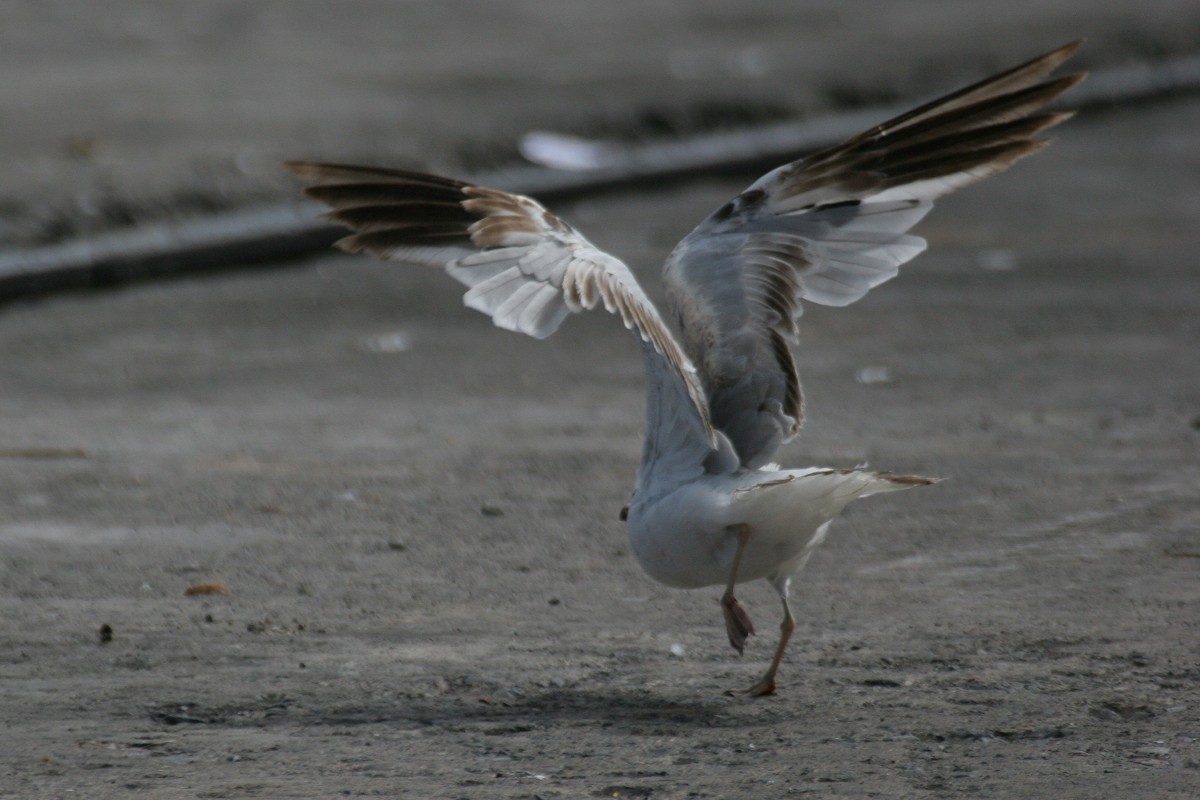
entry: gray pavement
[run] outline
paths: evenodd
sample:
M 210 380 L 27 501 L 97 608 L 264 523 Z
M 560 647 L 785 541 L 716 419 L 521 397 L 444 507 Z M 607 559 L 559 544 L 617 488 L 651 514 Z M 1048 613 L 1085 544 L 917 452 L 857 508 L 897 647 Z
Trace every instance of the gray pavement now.
M 1200 783 L 1200 498 L 1200 279 L 1194 266 L 1200 211 L 1200 102 L 1188 99 L 1080 118 L 1062 129 L 1052 149 L 941 204 L 922 226 L 931 250 L 855 307 L 806 311 L 798 356 L 809 402 L 809 428 L 784 454 L 788 464 L 871 465 L 948 477 L 935 488 L 863 502 L 837 523 L 799 588 L 800 625 L 778 697 L 751 703 L 721 694 L 758 674 L 771 644 L 755 638 L 741 660 L 726 645 L 713 592 L 676 592 L 651 583 L 630 558 L 617 512 L 627 497 L 641 444 L 642 382 L 630 336 L 604 314 L 578 317 L 546 343 L 503 333 L 461 306 L 456 285 L 442 276 L 331 254 L 299 266 L 174 281 L 5 307 L 0 320 L 0 797 L 640 797 L 1193 798 Z M 655 291 L 657 265 L 679 235 L 753 176 L 573 203 L 556 210 L 629 262 Z M 1068 4 L 1051 4 L 1045 42 L 1017 47 L 1005 34 L 1032 24 L 1009 16 L 939 44 L 947 55 L 984 41 L 1011 61 L 1068 37 Z M 737 41 L 774 41 L 784 23 L 769 16 L 738 30 L 712 6 L 690 26 Z M 375 152 L 378 141 L 307 132 L 294 120 L 280 124 L 323 155 Z M 823 5 L 827 58 L 874 37 Z M 362 19 L 308 26 L 351 53 Z M 767 627 L 775 605 L 766 587 L 743 598 Z M 871 5 L 892 36 L 932 36 Z M 890 382 L 860 383 L 862 367 L 886 367 Z M 225 595 L 184 595 L 189 585 L 224 584 Z M 514 130 L 534 118 L 542 98 L 514 113 Z M 679 34 L 683 51 L 712 41 Z M 150 160 L 173 164 L 166 140 Z M 467 82 L 483 71 L 454 60 Z M 517 56 L 503 67 L 525 80 Z M 287 36 L 264 52 L 291 51 Z

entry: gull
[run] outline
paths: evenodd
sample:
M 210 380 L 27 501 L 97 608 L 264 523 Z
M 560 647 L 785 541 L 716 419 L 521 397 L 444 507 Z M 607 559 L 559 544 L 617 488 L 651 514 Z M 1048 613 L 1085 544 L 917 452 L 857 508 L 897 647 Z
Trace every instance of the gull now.
M 775 693 L 777 675 L 796 622 L 790 599 L 791 584 L 842 509 L 856 499 L 933 483 L 929 478 L 856 468 L 781 468 L 772 462 L 781 445 L 797 436 L 805 415 L 793 354 L 802 301 L 844 307 L 892 277 L 927 244 L 909 232 L 939 197 L 1003 170 L 1049 144 L 1035 136 L 1072 115 L 1043 108 L 1085 75 L 1050 76 L 1080 45 L 1077 41 L 903 114 L 842 143 L 770 171 L 704 220 L 672 250 L 663 269 L 666 315 L 656 308 L 624 262 L 592 245 L 581 233 L 528 197 L 443 177 L 401 170 L 333 163 L 286 162 L 291 172 L 313 182 L 304 192 L 332 209 L 325 217 L 354 231 L 337 246 L 403 264 L 441 268 L 468 288 L 464 305 L 490 316 L 496 326 L 538 338 L 548 337 L 573 313 L 601 306 L 638 334 L 646 385 L 646 430 L 632 498 L 623 512 L 633 553 L 649 577 L 674 588 L 725 586 L 720 600 L 729 643 L 740 653 L 755 627 L 734 593 L 739 583 L 766 578 L 784 605 L 779 641 L 764 675 L 745 691 L 755 696 Z

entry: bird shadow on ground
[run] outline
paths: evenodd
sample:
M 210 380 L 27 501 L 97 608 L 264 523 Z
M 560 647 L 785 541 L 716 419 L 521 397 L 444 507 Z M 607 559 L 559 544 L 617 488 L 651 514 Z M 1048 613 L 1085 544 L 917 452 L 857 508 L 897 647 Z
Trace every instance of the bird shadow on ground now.
M 558 688 L 527 695 L 485 696 L 452 692 L 430 697 L 391 697 L 354 705 L 327 705 L 307 699 L 302 701 L 285 695 L 262 695 L 243 701 L 210 706 L 199 702 L 162 703 L 148 708 L 150 718 L 164 725 L 211 725 L 229 727 L 266 727 L 291 724 L 324 726 L 393 725 L 418 728 L 430 726 L 478 730 L 484 733 L 504 733 L 546 727 L 585 725 L 612 728 L 632 733 L 678 732 L 682 727 L 712 728 L 738 725 L 738 714 L 730 714 L 730 702 L 720 698 L 676 699 L 658 695 L 650 690 L 602 690 Z
M 602 690 L 571 688 L 560 688 L 546 691 L 503 704 L 499 709 L 502 714 L 541 719 L 558 719 L 564 721 L 595 721 L 603 725 L 629 726 L 660 723 L 709 727 L 720 725 L 726 718 L 726 704 L 716 699 L 701 698 L 681 699 L 662 696 L 650 690 Z
M 324 713 L 308 717 L 311 723 L 337 725 L 361 722 L 396 722 L 430 726 L 477 728 L 486 733 L 501 733 L 535 729 L 540 727 L 586 725 L 635 732 L 661 728 L 676 730 L 682 727 L 718 727 L 732 723 L 725 704 L 715 699 L 682 700 L 658 695 L 649 690 L 599 690 L 572 688 L 557 688 L 523 695 L 476 695 L 450 694 L 429 698 L 399 699 L 386 706 L 328 709 Z

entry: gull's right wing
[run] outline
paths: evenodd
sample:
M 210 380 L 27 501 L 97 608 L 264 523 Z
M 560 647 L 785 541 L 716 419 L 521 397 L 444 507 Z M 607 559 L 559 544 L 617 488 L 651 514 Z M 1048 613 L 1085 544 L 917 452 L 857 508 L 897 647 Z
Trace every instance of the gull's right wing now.
M 681 326 L 684 348 L 697 367 L 706 388 L 713 425 L 728 436 L 745 466 L 756 467 L 772 459 L 778 446 L 798 433 L 802 420 L 801 391 L 790 347 L 795 340 L 802 300 L 830 306 L 845 306 L 896 275 L 900 266 L 924 250 L 926 241 L 906 232 L 931 210 L 933 199 L 998 172 L 1049 144 L 1035 135 L 1067 119 L 1071 114 L 1043 111 L 1045 106 L 1085 76 L 1047 77 L 1080 46 L 1073 43 L 899 116 L 835 146 L 769 172 L 703 222 L 676 247 L 663 270 L 669 307 Z

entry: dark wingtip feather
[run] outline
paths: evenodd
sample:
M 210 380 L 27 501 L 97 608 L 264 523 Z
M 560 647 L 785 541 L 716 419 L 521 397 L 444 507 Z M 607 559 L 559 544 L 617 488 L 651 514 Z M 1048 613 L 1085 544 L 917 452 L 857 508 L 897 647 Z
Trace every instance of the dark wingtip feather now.
M 387 203 L 350 206 L 338 206 L 322 215 L 326 219 L 360 232 L 417 227 L 435 224 L 446 226 L 456 226 L 466 234 L 468 227 L 479 218 L 468 212 L 459 204 L 446 204 L 422 202 L 406 202 L 395 201 Z
M 871 139 L 885 132 L 892 133 L 933 116 L 980 104 L 1015 93 L 1037 91 L 1042 102 L 1048 102 L 1084 79 L 1087 73 L 1079 73 L 1039 82 L 1048 76 L 1082 46 L 1084 40 L 1078 40 L 940 97 L 884 122 L 852 140 L 848 144 Z
M 921 476 L 907 475 L 900 475 L 888 472 L 876 473 L 880 477 L 894 484 L 906 486 L 924 486 L 931 485 L 942 482 L 944 478 L 930 478 Z
M 284 161 L 282 166 L 299 177 L 310 180 L 332 183 L 370 181 L 393 181 L 433 186 L 462 188 L 469 185 L 463 181 L 415 171 L 392 168 L 359 165 L 335 162 L 297 161 Z

